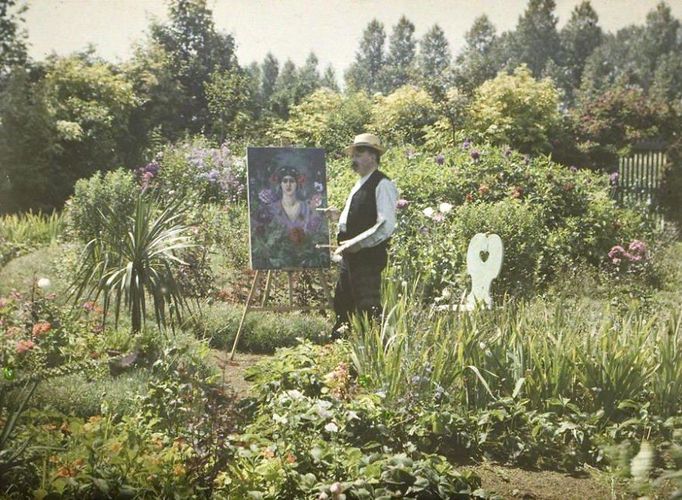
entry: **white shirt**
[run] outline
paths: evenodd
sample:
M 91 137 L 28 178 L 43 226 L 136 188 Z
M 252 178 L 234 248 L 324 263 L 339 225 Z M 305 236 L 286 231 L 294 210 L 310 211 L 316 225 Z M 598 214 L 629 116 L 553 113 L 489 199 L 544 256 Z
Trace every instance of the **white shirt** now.
M 396 226 L 396 206 L 398 198 L 398 191 L 393 181 L 383 178 L 377 185 L 375 191 L 377 210 L 377 221 L 378 227 L 375 231 L 375 226 L 349 240 L 347 250 L 352 253 L 365 248 L 369 248 L 375 246 L 389 238 L 394 231 Z M 351 190 L 339 219 L 338 227 L 340 232 L 345 231 L 352 198 L 372 174 L 376 169 L 357 181 Z

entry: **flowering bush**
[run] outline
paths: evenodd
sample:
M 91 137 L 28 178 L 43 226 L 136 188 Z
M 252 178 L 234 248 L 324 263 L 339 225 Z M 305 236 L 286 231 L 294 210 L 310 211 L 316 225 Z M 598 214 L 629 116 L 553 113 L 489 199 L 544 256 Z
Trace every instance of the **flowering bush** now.
M 217 148 L 213 147 L 202 137 L 197 138 L 169 146 L 159 153 L 152 162 L 138 169 L 139 182 L 143 188 L 150 187 L 170 195 L 182 190 L 201 203 L 211 202 L 228 203 L 237 203 L 246 199 L 245 183 L 246 167 L 244 159 L 236 157 L 232 152 L 228 144 L 224 144 Z
M 507 147 L 482 146 L 464 139 L 457 147 L 441 150 L 442 161 L 434 154 L 400 148 L 392 148 L 382 157 L 381 169 L 395 181 L 400 191 L 398 226 L 391 249 L 393 264 L 416 272 L 421 269 L 431 285 L 428 289 L 435 294 L 451 280 L 459 290 L 469 281 L 464 276 L 468 238 L 481 231 L 495 231 L 502 236 L 506 259 L 501 270 L 503 274 L 493 287 L 498 293 L 530 291 L 559 271 L 583 262 L 596 268 L 606 262 L 606 256 L 614 241 L 648 239 L 653 230 L 636 211 L 619 208 L 610 196 L 609 176 L 582 169 L 562 167 L 544 156 L 533 157 L 516 152 Z M 343 161 L 331 163 L 330 205 L 340 206 L 356 178 Z M 520 286 L 526 280 L 528 287 Z

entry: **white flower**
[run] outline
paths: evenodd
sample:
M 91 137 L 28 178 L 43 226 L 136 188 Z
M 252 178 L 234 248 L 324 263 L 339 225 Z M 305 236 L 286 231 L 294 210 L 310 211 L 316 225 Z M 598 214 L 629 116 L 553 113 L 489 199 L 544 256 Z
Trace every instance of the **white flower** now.
M 45 289 L 43 288 L 48 288 L 51 284 L 50 280 L 47 278 L 42 278 L 37 281 L 37 286 L 40 288 Z
M 335 423 L 331 422 L 325 425 L 325 431 L 333 433 L 338 432 L 338 427 Z
M 341 493 L 342 489 L 340 483 L 336 482 L 337 483 L 333 483 L 330 487 L 330 491 L 333 495 L 337 495 Z
M 454 206 L 448 203 L 444 202 L 440 204 L 439 209 L 443 214 L 447 214 L 448 213 L 452 210 L 453 207 Z
M 348 421 L 349 420 L 359 419 L 359 418 L 356 412 L 352 411 L 348 411 L 347 414 Z
M 429 207 L 428 207 L 423 210 L 423 214 L 427 217 L 432 218 L 435 212 L 433 208 Z
M 448 290 L 450 289 L 445 288 L 442 292 L 442 298 L 446 300 L 450 298 L 451 296 L 451 292 Z
M 296 390 L 288 390 L 287 393 L 291 399 L 295 401 L 301 400 L 305 397 L 304 396 L 300 391 Z
M 287 421 L 286 417 L 281 416 L 275 413 L 274 415 L 273 413 L 273 419 L 276 423 L 285 424 L 287 423 Z

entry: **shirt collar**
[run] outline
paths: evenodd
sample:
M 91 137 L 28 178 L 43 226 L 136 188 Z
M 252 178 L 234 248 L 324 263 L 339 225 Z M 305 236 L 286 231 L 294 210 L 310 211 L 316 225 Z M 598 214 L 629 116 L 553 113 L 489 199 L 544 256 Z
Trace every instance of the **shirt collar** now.
M 358 185 L 362 185 L 374 172 L 378 170 L 378 168 L 374 168 L 374 169 L 364 176 L 358 181 Z

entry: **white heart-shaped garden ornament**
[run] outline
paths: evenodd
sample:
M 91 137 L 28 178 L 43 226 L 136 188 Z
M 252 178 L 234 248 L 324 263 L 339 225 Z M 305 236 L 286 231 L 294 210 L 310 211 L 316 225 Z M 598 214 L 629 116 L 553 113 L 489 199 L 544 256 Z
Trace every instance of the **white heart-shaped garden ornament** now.
M 503 258 L 503 246 L 501 238 L 496 234 L 477 233 L 470 242 L 467 253 L 467 270 L 472 280 L 472 286 L 471 291 L 467 297 L 466 304 L 467 309 L 472 309 L 478 304 L 483 303 L 488 308 L 492 307 L 492 299 L 490 293 L 490 287 L 493 280 L 498 276 L 501 269 Z

